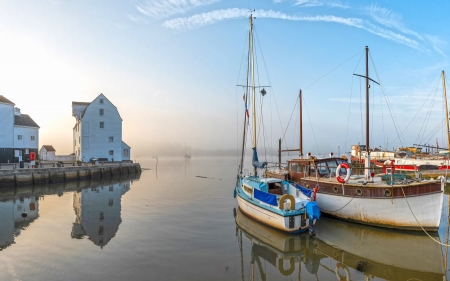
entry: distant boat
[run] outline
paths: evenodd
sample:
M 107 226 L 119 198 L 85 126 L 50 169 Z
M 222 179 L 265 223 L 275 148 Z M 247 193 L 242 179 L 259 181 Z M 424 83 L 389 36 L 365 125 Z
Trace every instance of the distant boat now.
M 237 199 L 240 210 L 257 221 L 286 232 L 295 233 L 309 231 L 312 235 L 314 222 L 320 218 L 320 212 L 316 202 L 312 202 L 311 198 L 305 195 L 294 185 L 284 180 L 268 178 L 269 179 L 258 176 L 258 169 L 263 169 L 267 164 L 267 162 L 259 162 L 257 151 L 257 128 L 255 86 L 254 71 L 253 22 L 250 14 L 249 47 L 248 63 L 249 67 L 247 83 L 251 80 L 251 86 L 247 84 L 245 97 L 249 97 L 249 90 L 251 89 L 252 98 L 253 134 L 253 158 L 252 162 L 254 173 L 251 175 L 244 175 L 243 170 L 243 163 L 245 148 L 246 133 L 249 126 L 244 126 L 242 154 L 234 195 Z M 247 124 L 249 117 L 247 109 L 247 98 L 245 98 L 246 108 L 244 115 L 245 124 Z M 264 89 L 260 92 L 264 97 L 265 91 Z
M 186 151 L 186 142 L 185 145 L 185 156 L 183 157 L 187 158 L 191 158 L 191 155 L 187 154 Z

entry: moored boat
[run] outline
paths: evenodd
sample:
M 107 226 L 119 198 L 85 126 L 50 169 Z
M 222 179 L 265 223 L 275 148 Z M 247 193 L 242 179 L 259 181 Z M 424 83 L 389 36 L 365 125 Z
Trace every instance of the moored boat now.
M 306 196 L 295 186 L 284 180 L 278 179 L 268 179 L 258 175 L 258 169 L 263 169 L 268 163 L 258 161 L 257 145 L 256 104 L 254 69 L 254 65 L 253 18 L 250 14 L 249 47 L 249 60 L 248 64 L 250 69 L 247 81 L 251 80 L 251 85 L 246 86 L 245 102 L 244 125 L 242 155 L 234 194 L 237 199 L 239 207 L 245 214 L 260 222 L 272 227 L 286 232 L 293 233 L 309 231 L 313 233 L 313 226 L 316 220 L 320 218 L 320 212 L 316 203 L 311 200 L 311 197 Z M 247 109 L 247 105 L 248 97 L 251 92 L 253 145 L 252 146 L 253 154 L 253 174 L 245 175 L 243 171 L 243 164 L 245 153 L 245 146 L 247 126 L 249 115 Z M 264 88 L 261 92 L 263 97 L 266 94 Z
M 366 75 L 362 76 L 366 81 L 366 134 L 364 175 L 352 175 L 347 159 L 331 157 L 318 159 L 312 156 L 302 157 L 302 144 L 300 144 L 300 158 L 288 160 L 287 172 L 279 173 L 271 171 L 266 172 L 266 177 L 277 177 L 293 181 L 304 187 L 317 190 L 316 200 L 322 213 L 342 219 L 360 223 L 390 228 L 413 230 L 425 230 L 438 231 L 442 211 L 444 187 L 445 183 L 444 177 L 430 180 L 414 179 L 405 179 L 399 180 L 393 176 L 384 181 L 381 176 L 375 175 L 370 164 L 371 152 L 369 144 L 369 80 L 376 82 L 369 78 L 367 65 L 366 68 Z M 368 62 L 368 47 L 366 47 L 366 65 Z M 447 132 L 449 132 L 447 123 Z

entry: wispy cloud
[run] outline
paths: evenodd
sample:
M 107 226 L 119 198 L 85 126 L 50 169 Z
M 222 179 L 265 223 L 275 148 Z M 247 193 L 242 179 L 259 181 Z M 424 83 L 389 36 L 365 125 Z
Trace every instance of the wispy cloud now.
M 443 51 L 447 44 L 447 41 L 438 36 L 428 35 L 424 35 L 425 37 L 430 43 L 435 51 L 445 57 L 447 57 L 447 56 Z
M 416 32 L 406 28 L 402 22 L 402 16 L 399 14 L 388 9 L 380 7 L 376 5 L 371 5 L 367 9 L 371 17 L 378 23 L 387 27 L 395 29 L 405 34 L 408 34 L 414 36 L 419 39 L 423 41 L 425 39 Z
M 128 14 L 127 16 L 131 21 L 136 22 L 141 22 L 147 24 L 148 22 L 148 20 L 147 20 L 141 16 L 137 16 Z
M 314 7 L 325 6 L 333 8 L 341 8 L 345 9 L 349 8 L 349 6 L 339 1 L 330 1 L 312 0 L 296 0 L 294 3 L 294 5 L 298 6 L 307 7 Z
M 363 29 L 369 32 L 389 40 L 420 50 L 424 50 L 423 46 L 415 40 L 394 32 L 375 25 L 363 19 L 351 17 L 347 18 L 330 15 L 312 16 L 294 16 L 271 10 L 257 10 L 252 13 L 253 15 L 259 18 L 269 18 L 296 21 L 325 22 L 336 23 Z M 225 20 L 241 18 L 245 18 L 249 16 L 249 10 L 234 8 L 232 9 L 218 10 L 199 14 L 189 17 L 172 19 L 164 22 L 163 27 L 179 31 L 193 29 L 204 26 L 209 25 Z
M 170 16 L 176 14 L 182 14 L 188 11 L 197 7 L 202 6 L 208 5 L 221 0 L 147 0 L 140 4 L 136 6 L 137 10 L 144 15 L 154 18 L 162 18 Z

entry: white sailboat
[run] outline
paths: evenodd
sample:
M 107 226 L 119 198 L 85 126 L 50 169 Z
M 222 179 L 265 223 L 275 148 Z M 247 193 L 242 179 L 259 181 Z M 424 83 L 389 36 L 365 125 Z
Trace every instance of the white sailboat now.
M 243 142 L 241 163 L 239 169 L 238 178 L 234 194 L 238 202 L 241 211 L 255 220 L 270 226 L 287 232 L 294 233 L 308 231 L 313 232 L 313 226 L 315 222 L 320 216 L 320 212 L 316 203 L 306 196 L 295 186 L 284 180 L 272 178 L 264 178 L 258 175 L 258 169 L 264 168 L 267 163 L 258 161 L 257 146 L 257 124 L 254 67 L 253 19 L 251 14 L 249 18 L 250 23 L 249 38 L 249 60 L 248 64 L 250 68 L 249 75 L 247 81 L 251 80 L 251 85 L 246 85 L 247 92 L 245 100 L 247 105 L 249 90 L 251 90 L 252 100 L 253 146 L 252 144 L 253 154 L 252 164 L 253 166 L 253 174 L 249 175 L 244 175 L 243 170 L 243 163 L 245 151 L 246 130 L 247 126 L 244 126 Z M 246 107 L 244 121 L 247 125 L 248 112 Z M 264 88 L 260 93 L 265 94 Z

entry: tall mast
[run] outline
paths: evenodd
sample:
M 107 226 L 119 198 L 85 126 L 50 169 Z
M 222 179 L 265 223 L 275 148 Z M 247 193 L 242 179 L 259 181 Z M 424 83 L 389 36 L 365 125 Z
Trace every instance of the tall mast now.
M 303 150 L 302 146 L 303 142 L 302 137 L 303 133 L 302 135 L 302 91 L 300 88 L 299 95 L 299 103 L 300 125 L 300 137 L 299 152 L 299 156 L 302 157 L 303 155 Z
M 449 152 L 450 152 L 450 135 L 449 118 L 449 113 L 447 101 L 446 90 L 446 88 L 445 73 L 443 69 L 442 74 L 443 88 L 445 105 L 446 111 L 446 124 L 447 136 Z
M 255 150 L 257 146 L 256 119 L 256 104 L 255 99 L 256 101 L 255 91 L 254 70 L 254 51 L 253 32 L 252 28 L 253 26 L 252 19 L 252 15 L 250 15 L 250 30 L 249 39 L 250 43 L 251 65 L 251 80 L 252 86 L 251 84 L 252 96 L 252 106 L 253 128 L 253 147 Z M 254 167 L 254 175 L 256 178 L 257 174 L 257 167 Z
M 369 50 L 368 46 L 365 47 L 366 53 L 366 98 L 366 146 L 367 158 L 369 155 L 369 86 L 369 77 L 368 58 L 368 54 Z

